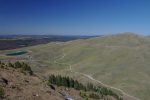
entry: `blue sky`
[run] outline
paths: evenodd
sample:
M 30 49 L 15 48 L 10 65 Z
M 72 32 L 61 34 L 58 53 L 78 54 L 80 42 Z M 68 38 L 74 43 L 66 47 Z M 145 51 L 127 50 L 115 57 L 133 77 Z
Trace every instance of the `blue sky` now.
M 0 0 L 0 34 L 43 34 L 66 35 L 95 35 L 108 34 L 124 32 L 133 32 L 148 35 L 150 34 L 150 0 Z

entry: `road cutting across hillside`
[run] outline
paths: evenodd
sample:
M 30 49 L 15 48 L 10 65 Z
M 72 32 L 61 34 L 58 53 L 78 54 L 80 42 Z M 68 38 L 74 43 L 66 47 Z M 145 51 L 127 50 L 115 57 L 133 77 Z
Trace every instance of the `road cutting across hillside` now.
M 66 52 L 65 54 L 63 49 L 62 52 L 63 50 L 62 55 L 62 56 L 54 61 L 54 63 L 64 64 L 69 66 L 69 69 L 66 69 L 73 73 L 79 74 L 87 78 L 100 84 L 108 88 L 109 88 L 119 91 L 125 96 L 132 98 L 132 100 L 141 100 L 139 98 L 132 96 L 126 93 L 122 90 L 118 88 L 107 85 L 98 80 L 95 79 L 91 76 L 87 74 L 79 72 L 72 70 L 72 65 L 67 63 L 63 63 L 57 62 L 60 60 L 64 58 L 65 58 L 66 54 Z

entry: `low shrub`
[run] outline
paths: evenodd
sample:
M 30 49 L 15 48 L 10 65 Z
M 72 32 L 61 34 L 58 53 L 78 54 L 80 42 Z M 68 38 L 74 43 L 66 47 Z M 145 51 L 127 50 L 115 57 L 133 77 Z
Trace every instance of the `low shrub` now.
M 0 98 L 4 98 L 5 93 L 3 88 L 1 86 L 0 88 Z

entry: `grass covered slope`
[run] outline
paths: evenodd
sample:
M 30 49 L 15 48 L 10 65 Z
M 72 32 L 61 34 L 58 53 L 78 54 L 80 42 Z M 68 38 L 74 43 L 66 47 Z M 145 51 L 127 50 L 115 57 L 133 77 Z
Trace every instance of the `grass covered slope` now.
M 66 58 L 65 62 L 69 61 L 73 65 L 73 69 L 77 71 L 86 73 L 103 82 L 112 86 L 117 87 L 125 91 L 130 94 L 134 95 L 142 99 L 146 100 L 150 98 L 149 94 L 150 92 L 150 88 L 147 88 L 150 86 L 150 82 L 149 78 L 150 74 L 149 69 L 150 69 L 149 64 L 150 66 L 150 46 L 149 48 L 150 42 L 145 38 L 136 36 L 131 34 L 127 35 L 122 34 L 124 35 L 110 36 L 92 39 L 84 41 L 80 41 L 73 43 L 67 45 L 70 45 L 66 47 L 64 51 L 69 54 L 66 57 Z
M 127 93 L 139 98 L 143 100 L 147 100 L 150 99 L 150 87 L 149 89 L 150 83 L 150 79 L 149 81 L 150 73 L 150 66 L 149 68 L 150 62 L 150 41 L 149 37 L 144 37 L 129 33 L 125 33 L 127 34 L 122 34 L 105 36 L 94 38 L 83 40 L 78 40 L 66 42 L 55 42 L 44 45 L 40 45 L 26 48 L 23 48 L 23 50 L 27 50 L 31 53 L 24 57 L 23 55 L 23 58 L 28 61 L 33 62 L 30 64 L 34 65 L 34 66 L 33 70 L 43 75 L 46 75 L 50 73 L 66 75 L 69 75 L 82 81 L 85 82 L 89 81 L 88 79 L 84 77 L 81 73 L 83 73 L 91 76 L 96 79 L 101 81 L 104 83 L 109 85 L 123 90 Z M 74 72 L 69 71 L 69 65 L 71 65 L 72 70 L 78 72 L 80 72 L 78 73 L 73 73 Z

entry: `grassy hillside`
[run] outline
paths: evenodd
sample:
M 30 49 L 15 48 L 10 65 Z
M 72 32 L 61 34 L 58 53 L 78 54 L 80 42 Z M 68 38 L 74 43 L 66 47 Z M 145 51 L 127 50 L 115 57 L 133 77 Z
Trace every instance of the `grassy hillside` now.
M 116 87 L 123 90 L 127 93 L 139 98 L 142 100 L 146 100 L 150 99 L 150 87 L 149 89 L 150 83 L 150 79 L 149 81 L 150 73 L 150 66 L 149 68 L 150 62 L 150 39 L 147 37 L 139 36 L 134 34 L 128 33 L 125 34 L 111 35 L 94 38 L 85 40 L 78 40 L 66 42 L 55 42 L 43 45 L 33 46 L 34 47 L 23 48 L 23 50 L 25 50 L 29 51 L 28 55 L 20 56 L 18 56 L 21 58 L 26 61 L 30 61 L 33 66 L 33 70 L 41 74 L 46 76 L 50 73 L 66 75 L 72 76 L 73 77 L 84 82 L 90 81 L 92 81 L 87 78 L 82 75 L 83 74 L 72 73 L 69 69 L 69 65 L 71 65 L 73 71 L 79 72 L 90 75 L 94 78 L 103 82 L 104 83 L 114 87 Z M 1 52 L 1 55 L 3 56 L 5 52 Z M 1 57 L 4 59 L 8 59 L 8 57 L 4 57 L 5 58 Z M 14 58 L 12 59 L 18 58 L 18 57 L 13 57 Z

